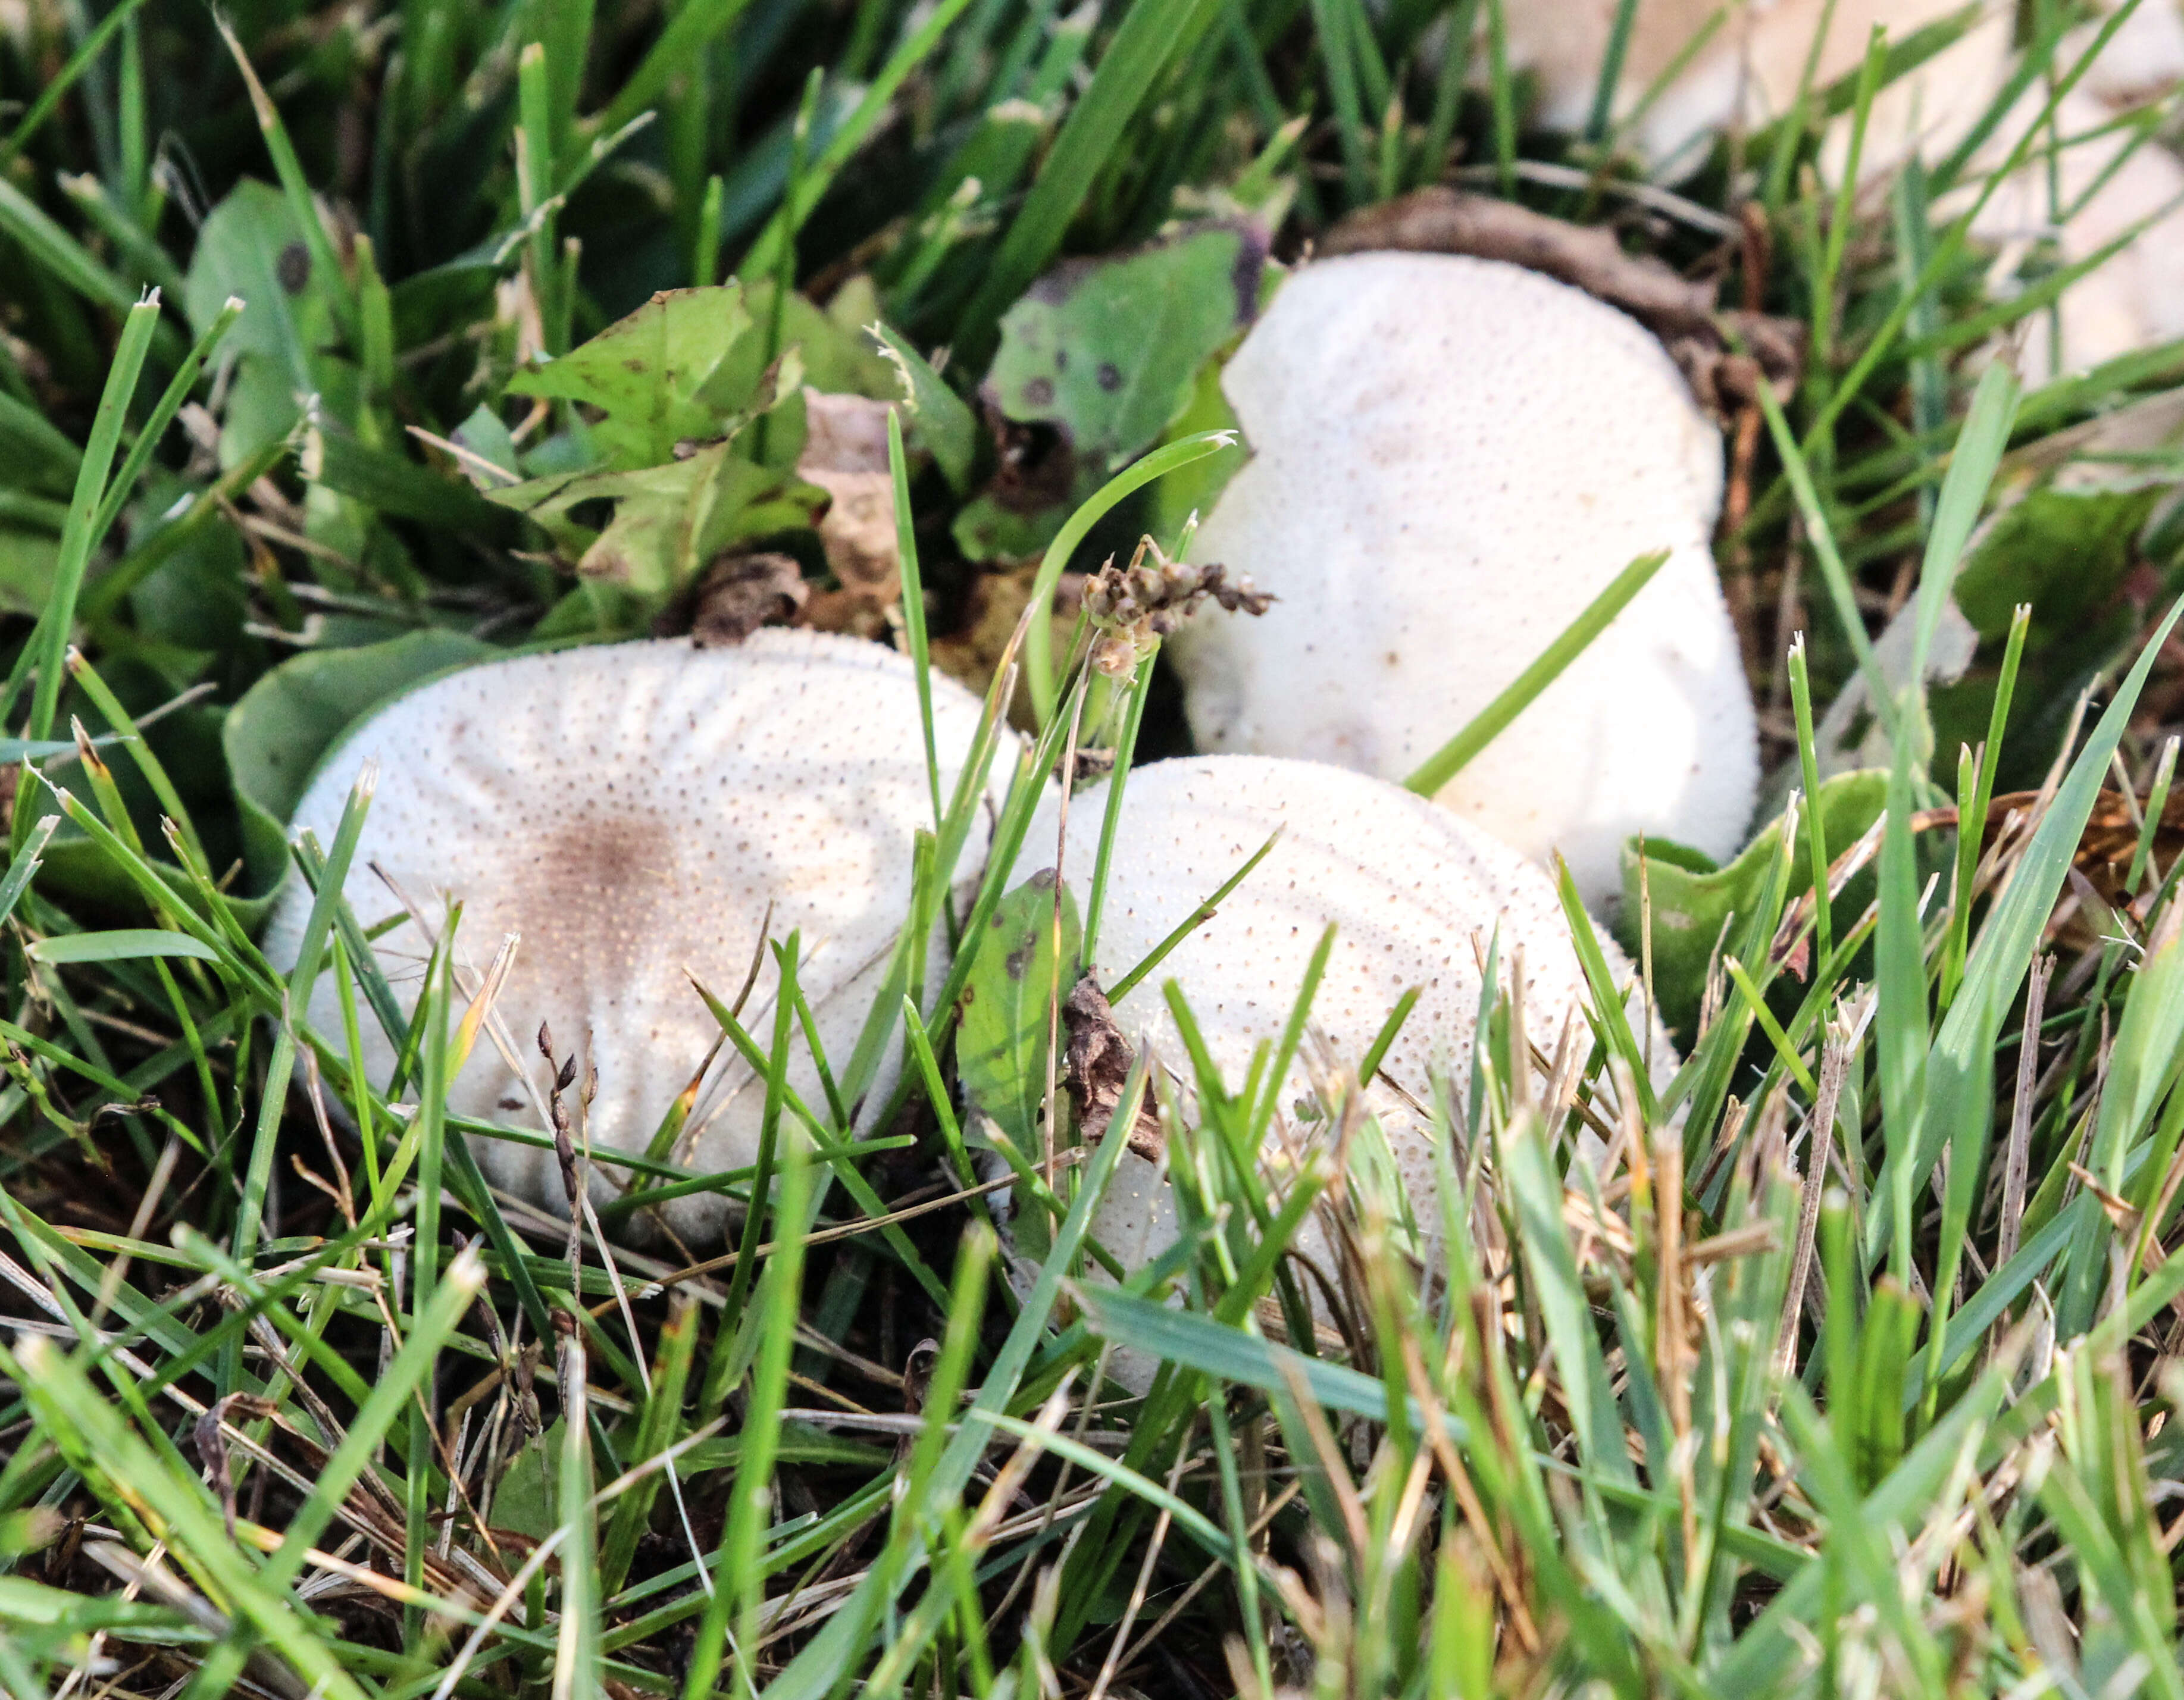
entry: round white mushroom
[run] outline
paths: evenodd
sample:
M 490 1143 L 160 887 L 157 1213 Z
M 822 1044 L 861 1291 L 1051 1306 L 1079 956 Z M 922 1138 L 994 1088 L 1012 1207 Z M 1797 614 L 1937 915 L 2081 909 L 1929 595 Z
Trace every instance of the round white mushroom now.
M 764 630 L 738 648 L 700 649 L 675 640 L 584 648 L 493 662 L 440 678 L 393 702 L 349 735 L 309 784 L 292 823 L 331 845 L 346 800 L 366 763 L 377 763 L 378 784 L 345 892 L 365 926 L 415 910 L 376 945 L 395 991 L 409 1006 L 449 899 L 463 903 L 456 956 L 481 974 L 510 933 L 521 937 L 496 1007 L 533 1083 L 550 1079 L 533 1039 L 547 1021 L 558 1053 L 588 1056 L 599 1075 L 588 1124 L 593 1146 L 641 1152 L 722 1034 L 691 979 L 733 1000 L 763 943 L 800 932 L 800 980 L 830 1066 L 844 1069 L 911 906 L 913 835 L 934 824 L 914 672 L 907 660 L 872 644 L 805 632 Z M 673 1157 L 701 1173 L 749 1165 L 756 1154 L 765 1086 L 730 1045 L 706 1075 Z M 448 1096 L 458 1114 L 538 1129 L 535 1097 L 482 1036 Z M 566 1196 L 551 1151 L 482 1138 L 473 1145 L 494 1184 L 565 1213 Z M 981 705 L 948 679 L 931 683 L 944 796 L 952 789 L 975 737 Z M 265 939 L 270 958 L 291 966 L 310 899 L 298 881 L 282 896 Z M 727 1207 L 709 1193 L 668 1205 L 669 1223 L 687 1235 L 717 1232 Z M 778 973 L 768 952 L 740 1018 L 763 1041 L 772 1029 Z M 808 1104 L 825 1113 L 817 1071 L 800 1033 L 788 1079 Z M 342 1031 L 332 975 L 315 988 L 309 1019 L 323 1034 Z M 394 1054 L 366 1014 L 366 1060 L 376 1084 L 386 1084 Z M 986 819 L 980 818 L 956 872 L 967 877 L 983 863 Z M 595 1201 L 615 1196 L 611 1168 L 593 1173 Z
M 2184 14 L 2176 0 L 2141 0 L 2057 112 L 2055 131 L 2064 141 L 2051 185 L 2045 147 L 2003 185 L 1975 220 L 1974 236 L 2000 250 L 2002 272 L 2014 274 L 2028 243 L 2053 236 L 2062 265 L 2081 264 L 2115 241 L 2120 251 L 2064 292 L 2059 304 L 2060 348 L 2052 348 L 2048 314 L 2028 320 L 2023 362 L 2029 375 L 2081 371 L 2184 335 L 2184 164 L 2163 143 L 2111 129 L 2114 108 L 2139 101 L 2184 77 Z M 1621 112 L 1656 90 L 1632 139 L 1657 170 L 1696 164 L 1715 133 L 1733 125 L 1755 129 L 1789 112 L 1809 68 L 1814 88 L 1855 76 L 1876 26 L 1897 42 L 1959 16 L 1962 0 L 1794 0 L 1740 8 L 1662 88 L 1655 85 L 1718 9 L 1712 0 L 1652 0 L 1637 9 L 1616 100 Z M 1858 162 L 1861 180 L 1876 183 L 1914 154 L 1937 162 L 1958 148 L 2003 92 L 2018 59 L 2016 8 L 1997 3 L 1949 46 L 1880 89 L 1869 114 Z M 1574 130 L 1587 120 L 1618 8 L 1617 0 L 1540 0 L 1508 11 L 1508 53 L 1538 80 L 1540 122 Z M 1954 216 L 2038 116 L 2049 94 L 2042 77 L 2024 91 L 1980 148 L 1959 192 L 1936 209 L 1937 217 Z M 2056 62 L 2066 69 L 2092 47 L 2116 0 L 2098 0 L 2091 18 L 2064 38 Z M 1822 152 L 1824 175 L 1836 181 L 1847 165 L 1854 120 L 1847 113 L 1830 124 Z M 2053 205 L 2074 210 L 2058 230 L 2051 215 Z
M 1280 828 L 1277 846 L 1209 919 L 1114 1006 L 1115 1021 L 1132 1046 L 1148 1045 L 1190 1100 L 1190 1066 L 1162 989 L 1177 981 L 1214 1063 L 1231 1089 L 1241 1088 L 1255 1046 L 1279 1042 L 1326 927 L 1338 930 L 1310 1015 L 1335 1066 L 1357 1068 L 1407 989 L 1421 995 L 1366 1090 L 1415 1221 L 1429 1235 L 1435 1223 L 1434 1082 L 1445 1077 L 1459 1106 L 1468 1090 L 1486 955 L 1498 948 L 1502 980 L 1520 971 L 1527 1040 L 1551 1059 L 1569 1031 L 1583 1062 L 1588 991 L 1557 895 L 1541 870 L 1481 832 L 1397 786 L 1318 763 L 1249 756 L 1198 757 L 1157 761 L 1128 774 L 1092 970 L 1102 985 L 1116 984 Z M 1177 1240 L 1176 1204 L 1162 1168 L 1134 1151 L 1123 1155 L 1091 1229 L 1126 1268 L 1150 1263 Z M 1059 867 L 1080 905 L 1089 893 L 1105 814 L 1102 793 L 1075 799 Z M 1301 1055 L 1281 1088 L 1283 1113 L 1269 1147 L 1297 1154 L 1327 1129 L 1289 1113 L 1314 1092 L 1310 1056 Z M 1055 864 L 1058 804 L 1050 798 L 1032 820 L 1017 872 Z M 1634 995 L 1632 1025 L 1648 1039 L 1655 1077 L 1665 1081 L 1677 1060 L 1658 1024 L 1646 1027 Z M 1619 986 L 1635 978 L 1613 941 L 1602 948 Z M 1308 1224 L 1295 1243 L 1309 1257 L 1326 1256 L 1325 1235 Z M 1142 1386 L 1150 1368 L 1124 1366 L 1124 1381 Z
M 1671 559 L 1600 638 L 1439 794 L 1438 801 L 1532 857 L 1562 852 L 1589 903 L 1609 903 L 1620 890 L 1623 844 L 1641 832 L 1725 857 L 1741 842 L 1758 784 L 1755 719 L 1741 657 L 1708 547 L 1722 482 L 1720 441 L 1658 342 L 1631 320 L 1577 289 L 1506 263 L 1440 255 L 1379 252 L 1311 264 L 1290 279 L 1228 365 L 1223 381 L 1254 457 L 1230 482 L 1195 542 L 1193 559 L 1222 562 L 1279 599 L 1256 619 L 1207 610 L 1186 623 L 1172 646 L 1201 749 L 1320 759 L 1396 780 L 1407 776 L 1485 707 L 1637 556 L 1665 549 Z
M 1788 0 L 1732 9 L 1694 54 L 1688 49 L 1722 10 L 1713 0 L 1650 0 L 1636 9 L 1613 102 L 1618 116 L 1628 116 L 1651 93 L 1633 137 L 1640 151 L 1657 166 L 1696 165 L 1715 132 L 1736 124 L 1755 129 L 1787 114 L 1812 64 L 1811 87 L 1825 88 L 1857 72 L 1877 26 L 1897 42 L 1962 13 L 1964 0 Z M 1997 5 L 1956 42 L 1880 90 L 1869 115 L 1864 156 L 1869 170 L 1899 159 L 1914 137 L 1937 138 L 1944 151 L 1974 119 L 2011 51 L 2012 21 L 2007 7 Z M 1511 61 L 1532 73 L 1539 90 L 1538 120 L 1551 128 L 1575 131 L 1589 119 L 1618 10 L 1618 0 L 1535 0 L 1507 9 L 1507 49 Z

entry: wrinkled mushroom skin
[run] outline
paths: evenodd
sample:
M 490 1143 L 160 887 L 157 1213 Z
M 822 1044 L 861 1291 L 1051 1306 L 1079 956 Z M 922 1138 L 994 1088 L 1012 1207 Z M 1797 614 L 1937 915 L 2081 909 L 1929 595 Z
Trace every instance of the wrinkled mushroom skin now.
M 593 1145 L 642 1151 L 721 1034 L 684 970 L 725 1001 L 735 999 L 761 940 L 801 932 L 801 982 L 831 1065 L 845 1067 L 911 904 L 913 833 L 933 821 L 913 669 L 876 644 L 801 632 L 766 630 L 734 649 L 703 650 L 664 640 L 534 655 L 475 667 L 429 683 L 376 714 L 347 740 L 309 785 L 292 825 L 331 844 L 346 799 L 366 761 L 378 763 L 378 786 L 345 893 L 367 928 L 401 908 L 370 864 L 382 866 L 437 928 L 450 898 L 463 901 L 458 955 L 482 973 L 509 932 L 522 937 L 498 1006 L 533 1082 L 550 1079 L 534 1037 L 549 1021 L 558 1057 L 573 1052 L 596 1063 L 599 1085 L 588 1121 Z M 693 1106 L 676 1159 L 701 1173 L 743 1167 L 755 1160 L 764 1088 L 728 1046 Z M 530 1095 L 482 1035 L 448 1099 L 459 1113 L 538 1129 Z M 493 1183 L 561 1214 L 566 1200 L 552 1153 L 479 1137 L 472 1145 Z M 980 717 L 978 700 L 942 677 L 933 680 L 933 712 L 944 794 L 955 783 Z M 376 946 L 398 997 L 413 1003 L 429 943 L 406 919 Z M 276 965 L 293 962 L 309 895 L 292 883 L 271 921 L 265 947 Z M 670 1223 L 687 1237 L 717 1233 L 726 1213 L 718 1199 L 699 1196 L 669 1206 Z M 762 1040 L 772 1030 L 777 971 L 769 954 L 740 1017 Z M 321 1034 L 340 1034 L 337 994 L 330 974 L 315 989 L 309 1019 Z M 800 1035 L 789 1081 L 824 1112 L 818 1076 Z M 394 1056 L 366 1012 L 366 1062 L 384 1086 Z M 956 872 L 967 878 L 984 859 L 982 821 Z M 594 1201 L 615 1196 L 622 1170 L 594 1173 Z
M 1214 1062 L 1231 1089 L 1241 1086 L 1256 1045 L 1279 1042 L 1323 933 L 1332 923 L 1338 932 L 1311 1014 L 1331 1062 L 1354 1069 L 1406 989 L 1422 992 L 1368 1092 L 1419 1223 L 1435 1220 L 1432 1126 L 1412 1106 L 1433 1103 L 1435 1077 L 1446 1074 L 1459 1102 L 1468 1089 L 1484 958 L 1496 934 L 1504 979 L 1520 957 L 1528 1040 L 1551 1057 L 1563 1035 L 1587 1000 L 1585 982 L 1556 894 L 1540 869 L 1467 823 L 1396 786 L 1318 763 L 1246 756 L 1196 757 L 1152 763 L 1128 775 L 1093 971 L 1112 985 L 1211 896 L 1279 827 L 1283 837 L 1242 885 L 1114 1009 L 1122 1032 L 1188 1086 L 1191 1067 L 1162 990 L 1177 980 Z M 1128 1267 L 1142 1267 L 1176 1240 L 1173 1197 L 1160 1168 L 1128 1152 L 1095 1218 L 1092 1231 Z M 1102 792 L 1075 800 L 1060 867 L 1079 899 L 1089 890 L 1104 815 Z M 1275 1143 L 1323 1137 L 1325 1125 L 1296 1122 L 1290 1107 L 1312 1091 L 1312 1073 L 1301 1057 L 1283 1086 Z M 1033 819 L 1016 874 L 1056 864 L 1057 809 L 1051 799 Z M 1650 1053 L 1663 1081 L 1676 1065 L 1672 1045 L 1656 1026 Z M 1618 984 L 1635 977 L 1612 940 L 1602 944 Z M 1297 1242 L 1311 1257 L 1324 1257 L 1326 1241 L 1314 1225 Z
M 1758 778 L 1755 716 L 1708 546 L 1723 481 L 1721 443 L 1659 343 L 1633 320 L 1580 292 L 1513 265 L 1447 255 L 1373 253 L 1310 264 L 1290 279 L 1229 364 L 1223 382 L 1252 451 L 1197 535 L 1193 559 L 1224 563 L 1279 599 L 1262 617 L 1198 614 L 1177 635 L 1173 650 L 1201 750 L 1312 758 L 1401 780 L 1485 708 L 1636 555 L 1666 548 L 1672 558 L 1611 627 L 1437 797 L 1451 811 L 1537 860 L 1559 849 L 1590 904 L 1613 900 L 1624 841 L 1642 831 L 1725 857 L 1742 841 Z

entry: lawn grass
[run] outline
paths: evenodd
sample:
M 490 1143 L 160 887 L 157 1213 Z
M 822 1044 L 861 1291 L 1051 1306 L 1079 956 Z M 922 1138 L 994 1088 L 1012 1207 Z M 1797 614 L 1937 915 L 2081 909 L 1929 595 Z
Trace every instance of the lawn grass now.
M 2005 280 L 1969 240 L 1970 150 L 1858 188 L 1827 180 L 1819 137 L 1957 26 L 1923 35 L 1665 187 L 1646 183 L 1607 92 L 1580 138 L 1533 131 L 1497 0 L 715 0 L 236 6 L 220 28 L 182 0 L 0 10 L 0 640 L 9 774 L 0 1019 L 0 1691 L 10 1695 L 900 1695 L 2184 1694 L 2172 1560 L 2184 1322 L 2184 926 L 2176 809 L 2184 464 L 2145 421 L 2184 387 L 2184 344 L 2057 375 L 1987 358 L 2070 281 L 2039 247 Z M 1270 1046 L 1245 1080 L 1136 1069 L 1110 1129 L 1058 1128 L 1068 1161 L 1019 1168 L 1003 1209 L 958 1090 L 956 1024 L 1045 778 L 1072 764 L 1112 842 L 1130 765 L 1183 737 L 1155 656 L 1117 683 L 1042 619 L 1021 622 L 1022 752 L 1000 672 L 971 772 L 933 799 L 914 912 L 951 934 L 937 975 L 908 931 L 857 1041 L 809 1102 L 787 1080 L 793 995 L 755 1031 L 715 1000 L 724 1037 L 765 1084 L 766 1132 L 752 1168 L 693 1177 L 654 1150 L 590 1156 L 652 1202 L 699 1189 L 758 1202 L 705 1270 L 619 1235 L 633 1202 L 577 1233 L 487 1186 L 471 1142 L 547 1136 L 455 1116 L 443 1099 L 481 1026 L 448 926 L 410 1001 L 340 894 L 370 797 L 321 844 L 282 831 L 311 758 L 373 701 L 493 651 L 635 636 L 675 618 L 704 556 L 658 550 L 618 581 L 571 571 L 640 471 L 746 479 L 737 533 L 814 554 L 791 361 L 820 388 L 913 398 L 889 421 L 903 646 L 923 672 L 1005 580 L 1032 605 L 1148 530 L 1163 547 L 1236 456 L 1205 377 L 1220 343 L 1140 348 L 1178 406 L 1102 462 L 980 410 L 977 391 L 1026 289 L 1053 265 L 1225 220 L 1293 259 L 1346 215 L 1449 177 L 1622 236 L 1807 331 L 1802 377 L 1731 422 L 1733 510 L 1718 547 L 1777 779 L 1749 850 L 1719 872 L 1651 856 L 1618 924 L 1686 1045 L 1674 1073 L 1651 1067 L 1574 889 L 1564 903 L 1595 986 L 1590 1051 L 1551 1093 L 1499 992 L 1479 1011 L 1468 1090 L 1438 1095 L 1439 1218 L 1410 1225 L 1329 1166 L 1255 1169 L 1286 1075 Z M 736 281 L 733 387 L 621 378 L 571 354 L 662 291 Z M 1144 1100 L 1164 1106 L 1186 1236 L 1171 1257 L 1113 1284 L 1091 1218 Z M 1285 1250 L 1309 1219 L 1344 1253 L 1340 1351 L 1312 1333 Z M 254 941 L 283 877 L 321 893 L 286 973 Z M 2025 8 L 2026 86 L 2067 84 L 2064 7 Z M 1962 678 L 1922 683 L 1953 595 L 1981 640 Z M 1026 1103 L 1056 1105 L 1044 1006 L 1018 1060 Z M 940 872 L 983 829 L 993 865 L 959 913 Z M 1000 470 L 1053 481 L 1029 520 L 988 499 Z M 1863 686 L 1853 752 L 1822 739 L 1829 705 Z M 1424 789 L 1477 750 L 1493 722 L 1452 728 Z M 339 1031 L 300 1017 L 324 972 L 344 989 Z M 1107 1377 L 1118 1346 L 1163 1365 L 1140 1394 Z M 375 1022 L 404 1056 L 393 1080 L 362 1063 Z M 1886 673 L 1876 640 L 1903 617 L 1914 665 Z M 705 461 L 715 402 L 751 436 Z M 2055 143 L 2038 122 L 1997 140 L 2020 163 Z M 989 819 L 983 769 L 1015 780 Z

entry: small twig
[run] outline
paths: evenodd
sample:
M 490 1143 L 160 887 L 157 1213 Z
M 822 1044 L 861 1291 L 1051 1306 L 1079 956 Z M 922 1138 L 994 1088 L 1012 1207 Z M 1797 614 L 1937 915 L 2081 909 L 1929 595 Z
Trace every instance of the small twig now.
M 2055 965 L 2053 956 L 2038 956 L 2029 971 L 2025 1023 L 2016 1073 L 2015 1090 L 2004 1165 L 2004 1186 L 1996 1255 L 1997 1267 L 2007 1263 L 2018 1250 L 2027 1188 L 2031 1127 L 2036 1094 L 2039 1042 L 2046 995 Z
M 1824 1046 L 1817 1095 L 1808 1124 L 1808 1148 L 1797 1242 L 1778 1330 L 1776 1360 L 1779 1371 L 1786 1376 L 1794 1371 L 1800 1316 L 1815 1243 L 1817 1226 L 1832 1145 L 1832 1129 L 1841 1092 L 1846 1079 L 1852 1044 L 1848 1034 L 1831 1023 Z

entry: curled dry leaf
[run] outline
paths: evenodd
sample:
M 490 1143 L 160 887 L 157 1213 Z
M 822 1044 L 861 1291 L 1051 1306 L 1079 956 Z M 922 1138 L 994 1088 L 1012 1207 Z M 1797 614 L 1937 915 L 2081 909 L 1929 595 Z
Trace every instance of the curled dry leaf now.
M 654 627 L 654 636 L 677 636 L 686 630 L 698 648 L 727 647 L 740 644 L 762 626 L 796 625 L 811 594 L 797 560 L 784 554 L 770 551 L 748 555 L 724 555 L 716 560 L 694 587 Z
M 1096 978 L 1089 974 L 1081 979 L 1065 1002 L 1061 1014 L 1066 1032 L 1063 1083 L 1077 1113 L 1079 1126 L 1088 1139 L 1099 1137 L 1114 1115 L 1135 1057 Z M 1149 1162 L 1157 1162 L 1165 1148 L 1165 1136 L 1150 1095 L 1141 1101 L 1127 1140 L 1129 1151 Z
M 1658 259 L 1625 253 L 1610 228 L 1575 225 L 1498 199 L 1434 186 L 1351 215 L 1338 224 L 1318 248 L 1326 256 L 1381 250 L 1451 254 L 1505 261 L 1554 277 L 1627 312 L 1660 337 L 1703 406 L 1721 415 L 1750 404 L 1763 377 L 1786 397 L 1802 371 L 1805 349 L 1804 327 L 1795 320 L 1743 310 L 1720 310 L 1714 282 L 1686 279 Z M 1750 353 L 1734 353 L 1722 331 L 1730 327 Z
M 888 611 L 900 599 L 901 582 L 887 433 L 889 404 L 855 395 L 823 393 L 807 387 L 804 391 L 808 437 L 796 468 L 799 477 L 827 491 L 832 501 L 816 527 L 838 587 L 811 594 L 802 622 L 821 629 L 873 638 L 886 630 Z

